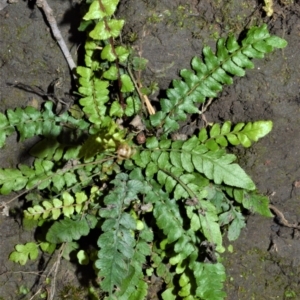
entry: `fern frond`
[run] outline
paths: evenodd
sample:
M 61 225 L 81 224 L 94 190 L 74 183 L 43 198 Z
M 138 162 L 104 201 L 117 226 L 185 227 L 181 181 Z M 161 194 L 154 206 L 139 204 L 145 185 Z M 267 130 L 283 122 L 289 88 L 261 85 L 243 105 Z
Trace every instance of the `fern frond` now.
M 50 178 L 52 173 L 52 169 L 54 165 L 52 161 L 36 159 L 34 163 L 33 169 L 25 165 L 20 165 L 19 169 L 0 169 L 0 187 L 1 185 L 0 193 L 5 195 L 10 193 L 13 191 L 18 191 L 26 187 L 28 189 L 37 184 L 39 189 L 43 189 L 47 187 L 50 183 Z
M 196 232 L 201 231 L 209 243 L 215 245 L 216 250 L 220 253 L 224 252 L 225 250 L 222 244 L 222 235 L 220 226 L 219 222 L 219 218 L 216 207 L 211 203 L 209 201 L 199 200 L 192 206 L 186 207 L 187 215 L 190 219 L 190 225 L 192 230 Z
M 270 202 L 268 197 L 257 193 L 258 192 L 252 191 L 254 192 L 248 192 L 248 194 L 245 190 L 244 195 L 244 197 L 242 201 L 242 205 L 247 209 L 253 212 L 256 212 L 264 216 L 269 217 L 273 217 L 269 207 Z
M 266 196 L 258 194 L 256 191 L 247 191 L 240 189 L 234 189 L 227 187 L 223 188 L 229 196 L 233 199 L 239 203 L 243 205 L 244 208 L 249 210 L 253 212 L 256 212 L 262 215 L 267 217 L 271 217 L 273 216 L 269 208 L 269 198 Z
M 191 65 L 193 70 L 183 69 L 180 73 L 182 80 L 173 80 L 173 88 L 167 90 L 167 98 L 160 100 L 161 110 L 150 117 L 151 123 L 154 127 L 162 126 L 165 134 L 175 131 L 179 128 L 178 122 L 186 120 L 186 114 L 197 113 L 201 113 L 198 108 L 198 105 L 205 102 L 206 98 L 215 98 L 222 89 L 223 85 L 232 83 L 232 76 L 245 76 L 245 68 L 254 68 L 251 58 L 263 58 L 264 54 L 272 51 L 276 48 L 283 48 L 287 45 L 286 41 L 278 37 L 269 35 L 266 24 L 259 27 L 253 27 L 249 30 L 245 39 L 239 44 L 232 34 L 226 41 L 223 37 L 218 41 L 216 54 L 214 54 L 210 47 L 206 46 L 203 49 L 204 63 L 197 57 L 193 58 Z
M 202 263 L 198 262 L 195 262 L 190 266 L 193 271 L 197 285 L 196 294 L 200 299 L 207 299 L 222 300 L 226 297 L 226 293 L 223 290 L 223 283 L 226 278 L 225 268 L 223 264 L 219 263 L 213 264 Z M 208 280 L 208 278 L 213 278 L 213 280 Z
M 41 217 L 43 219 L 49 219 L 56 220 L 62 215 L 69 217 L 73 216 L 76 212 L 77 214 L 82 212 L 86 202 L 88 198 L 84 192 L 78 192 L 75 194 L 75 198 L 69 193 L 66 190 L 62 195 L 62 200 L 55 198 L 50 201 L 45 200 L 39 205 L 35 205 L 31 207 L 24 211 L 24 216 L 29 219 L 37 220 Z
M 153 251 L 151 255 L 151 259 L 153 262 L 152 266 L 156 269 L 156 274 L 163 279 L 167 286 L 167 287 L 171 287 L 173 286 L 173 282 L 174 276 L 176 273 L 171 271 L 167 264 L 165 264 L 163 260 L 165 256 L 166 256 L 164 251 L 155 246 L 153 247 Z
M 134 200 L 137 198 L 137 194 L 141 193 L 144 189 L 142 182 L 135 180 L 128 180 L 128 175 L 120 172 L 112 182 L 115 186 L 111 191 L 104 199 L 106 207 L 100 210 L 100 216 L 106 220 L 101 227 L 103 232 L 98 240 L 98 245 L 100 249 L 98 253 L 99 258 L 95 263 L 95 265 L 98 270 L 98 276 L 103 277 L 101 284 L 102 289 L 112 295 L 116 288 L 119 289 L 122 285 L 123 281 L 129 276 L 130 265 L 136 252 L 137 243 L 134 237 L 134 230 L 136 230 L 136 222 L 130 214 L 124 211 L 130 204 Z
M 89 214 L 89 215 L 80 216 L 76 216 L 72 219 L 66 218 L 54 223 L 49 229 L 46 235 L 46 241 L 53 244 L 60 244 L 66 242 L 71 242 L 74 240 L 79 240 L 83 236 L 88 235 L 91 229 L 95 228 L 98 222 L 95 216 Z
M 182 273 L 179 278 L 178 283 L 175 285 L 179 287 L 179 289 L 177 292 L 173 286 L 165 290 L 162 294 L 162 298 L 166 300 L 174 300 L 178 298 L 177 295 L 184 299 L 203 299 L 208 300 L 212 299 L 221 300 L 225 299 L 226 294 L 223 290 L 223 283 L 226 277 L 225 270 L 224 266 L 221 263 L 211 264 L 195 262 L 192 264 L 190 264 L 191 269 L 189 273 Z
M 107 108 L 106 103 L 110 100 L 109 95 L 109 81 L 105 80 L 101 80 L 97 78 L 94 78 L 93 73 L 91 69 L 86 67 L 78 67 L 76 72 L 80 75 L 79 84 L 80 82 L 79 93 L 84 97 L 80 99 L 79 103 L 83 106 L 83 110 L 86 114 L 90 122 L 96 124 L 101 124 L 105 118 L 107 114 Z
M 261 138 L 268 134 L 272 129 L 273 124 L 272 121 L 260 121 L 244 123 L 239 123 L 235 125 L 233 129 L 230 121 L 226 121 L 222 126 L 217 123 L 213 125 L 210 129 L 206 128 L 201 128 L 199 135 L 199 140 L 207 146 L 211 150 L 217 150 L 220 148 L 225 148 L 230 144 L 236 146 L 240 144 L 245 147 L 250 147 L 252 144 L 252 142 L 257 142 Z
M 102 124 L 108 124 L 111 118 L 109 117 L 121 117 L 125 114 L 130 116 L 140 108 L 140 101 L 136 98 L 129 97 L 126 102 L 131 106 L 125 110 L 125 104 L 123 99 L 114 100 L 110 98 L 110 87 L 112 81 L 117 81 L 119 92 L 124 94 L 119 98 L 123 98 L 125 94 L 134 91 L 134 85 L 129 75 L 123 72 L 120 67 L 120 63 L 125 63 L 131 51 L 122 45 L 116 46 L 112 43 L 112 38 L 119 36 L 124 24 L 124 20 L 117 20 L 112 17 L 119 1 L 93 1 L 83 19 L 88 22 L 93 21 L 93 25 L 89 33 L 89 39 L 85 45 L 86 52 L 85 57 L 86 67 L 78 67 L 76 72 L 80 75 L 79 82 L 80 83 L 79 92 L 83 97 L 80 102 L 90 122 L 97 125 Z M 94 59 L 96 52 L 103 61 L 102 64 Z
M 170 264 L 175 265 L 181 263 L 196 251 L 195 245 L 200 241 L 197 241 L 195 233 L 201 228 L 201 230 L 209 241 L 217 245 L 217 251 L 223 251 L 221 233 L 218 225 L 214 226 L 215 221 L 219 219 L 215 212 L 215 207 L 207 201 L 199 201 L 198 207 L 195 203 L 195 207 L 186 207 L 187 213 L 191 220 L 191 230 L 186 230 L 184 229 L 182 216 L 180 212 L 180 208 L 174 200 L 170 200 L 168 194 L 157 191 L 149 191 L 145 197 L 145 201 L 154 203 L 153 215 L 155 216 L 157 225 L 163 232 L 166 237 L 166 243 L 174 245 L 174 250 L 177 255 L 170 259 Z M 191 214 L 192 210 L 196 208 L 198 210 L 202 209 L 202 213 L 195 214 Z M 176 272 L 180 273 L 179 268 Z
M 105 152 L 111 152 L 109 153 L 115 152 L 120 144 L 125 143 L 124 138 L 127 130 L 121 130 L 115 122 L 111 120 L 107 126 L 103 126 L 99 128 L 95 134 L 90 135 L 83 145 L 80 150 L 79 157 L 83 157 L 86 159 L 90 158 L 94 156 L 98 153 Z
M 145 173 L 147 178 L 153 178 L 157 173 L 157 179 L 166 189 L 169 193 L 173 189 L 178 181 L 177 177 L 184 173 L 191 173 L 198 172 L 204 175 L 207 179 L 212 180 L 217 184 L 225 183 L 226 185 L 243 188 L 249 190 L 255 189 L 255 185 L 250 178 L 238 164 L 232 163 L 236 158 L 233 154 L 228 154 L 223 150 L 211 151 L 194 136 L 186 141 L 178 141 L 172 142 L 168 140 L 163 140 L 160 142 L 155 138 L 151 138 L 147 139 L 146 147 L 143 151 L 136 153 L 132 158 L 137 165 L 143 168 L 146 168 Z M 171 176 L 170 174 L 177 174 Z
M 74 159 L 74 160 L 78 158 L 79 151 L 82 147 L 78 140 L 71 141 L 72 137 L 68 136 L 68 141 L 70 137 L 70 143 L 66 142 L 66 139 L 62 139 L 62 141 L 58 141 L 61 137 L 55 138 L 57 137 L 47 137 L 35 144 L 30 150 L 30 154 L 36 158 L 45 159 L 57 162 L 60 162 L 64 160 L 67 161 Z M 74 137 L 75 139 L 78 137 Z
M 73 191 L 79 192 L 84 187 L 91 183 L 93 177 L 97 176 L 101 172 L 101 168 L 105 167 L 108 172 L 108 166 L 101 165 L 100 160 L 98 163 L 94 163 L 83 165 L 78 164 L 78 161 L 74 161 L 70 160 L 66 165 L 59 169 L 55 169 L 58 167 L 53 162 L 45 159 L 36 159 L 32 167 L 20 164 L 17 169 L 0 169 L 0 193 L 5 195 L 11 193 L 11 191 L 18 191 L 22 189 L 30 190 L 34 188 L 41 190 L 51 188 L 53 192 L 60 193 L 65 188 L 72 188 Z M 36 208 L 40 211 L 41 211 L 41 208 Z
M 135 247 L 135 252 L 132 258 L 129 269 L 129 274 L 127 278 L 123 282 L 119 292 L 116 293 L 117 298 L 121 300 L 134 299 L 139 300 L 144 299 L 147 294 L 147 285 L 144 280 L 143 266 L 146 262 L 146 256 L 150 256 L 151 252 L 150 243 L 153 242 L 153 234 L 147 226 L 141 232 L 137 239 L 137 243 Z
M 103 72 L 103 78 L 100 79 L 94 76 L 91 68 L 85 67 L 78 67 L 77 72 L 80 76 L 79 82 L 80 82 L 79 92 L 82 97 L 79 102 L 81 105 L 90 122 L 96 125 L 104 124 L 108 127 L 111 117 L 117 117 L 121 118 L 124 114 L 127 116 L 132 116 L 140 110 L 141 106 L 140 100 L 136 97 L 129 97 L 125 100 L 127 105 L 125 109 L 122 106 L 119 101 L 112 101 L 109 96 L 110 92 L 109 88 L 110 86 L 110 80 L 117 80 L 119 77 L 114 65 L 107 70 Z M 120 76 L 120 81 L 121 87 L 120 92 L 125 93 L 131 92 L 134 90 L 134 86 L 129 76 L 125 74 Z M 114 67 L 115 73 L 113 77 L 111 72 L 112 67 Z M 129 51 L 127 55 L 129 55 Z
M 10 260 L 20 264 L 23 265 L 25 265 L 28 259 L 34 260 L 37 259 L 39 251 L 38 250 L 39 246 L 35 243 L 29 242 L 24 245 L 20 244 L 17 244 L 15 247 L 15 251 L 12 252 L 9 257 Z
M 177 295 L 184 297 L 192 297 L 196 296 L 195 291 L 196 287 L 202 287 L 211 293 L 221 293 L 221 289 L 218 289 L 220 284 L 221 288 L 224 277 L 216 278 L 218 284 L 213 285 L 208 283 L 208 287 L 204 287 L 204 283 L 199 280 L 199 274 L 194 271 L 195 265 L 199 256 L 199 249 L 201 245 L 201 240 L 199 237 L 199 232 L 203 233 L 205 237 L 211 244 L 216 246 L 216 250 L 220 252 L 224 251 L 222 244 L 222 237 L 218 221 L 218 217 L 214 205 L 207 201 L 201 200 L 193 206 L 185 206 L 186 212 L 190 220 L 190 225 L 186 226 L 188 230 L 183 227 L 182 210 L 174 200 L 170 200 L 168 194 L 162 192 L 154 188 L 148 192 L 144 200 L 147 202 L 152 202 L 154 205 L 153 213 L 156 219 L 157 226 L 163 231 L 165 238 L 160 244 L 162 249 L 153 248 L 156 254 L 151 255 L 159 274 L 167 280 L 168 288 L 164 294 L 168 294 L 171 298 L 165 298 L 172 299 L 173 289 L 173 285 L 176 285 L 174 275 L 166 268 L 162 268 L 162 257 L 169 259 L 169 263 L 175 267 L 175 273 L 180 274 L 179 284 L 180 288 Z M 197 284 L 195 288 L 194 284 L 195 280 Z M 205 297 L 202 299 L 211 299 Z
M 165 197 L 165 199 L 161 199 L 155 203 L 153 211 L 153 215 L 155 216 L 157 225 L 163 232 L 167 239 L 169 244 L 174 242 L 178 240 L 186 232 L 183 228 L 183 221 L 179 208 L 174 200 L 173 201 Z
M 0 113 L 0 148 L 1 148 L 5 145 L 6 137 L 9 136 L 15 132 L 15 130 L 14 126 L 9 124 L 9 121 L 5 115 L 6 114 Z
M 89 124 L 82 119 L 79 120 L 72 117 L 66 112 L 58 117 L 53 111 L 53 104 L 50 100 L 44 104 L 42 111 L 40 111 L 30 106 L 26 107 L 25 109 L 17 108 L 14 110 L 8 109 L 5 116 L 5 114 L 0 113 L 0 147 L 3 147 L 7 136 L 11 135 L 15 130 L 19 133 L 21 141 L 36 136 L 40 135 L 54 138 L 59 136 L 65 124 L 83 131 L 89 127 Z

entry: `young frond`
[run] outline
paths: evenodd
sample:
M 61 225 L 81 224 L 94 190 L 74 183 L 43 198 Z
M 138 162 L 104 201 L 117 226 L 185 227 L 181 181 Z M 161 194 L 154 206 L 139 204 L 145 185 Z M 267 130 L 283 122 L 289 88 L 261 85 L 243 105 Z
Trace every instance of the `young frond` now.
M 85 193 L 81 192 L 77 192 L 75 195 L 75 198 L 69 193 L 66 190 L 62 195 L 62 200 L 55 198 L 50 201 L 44 200 L 41 204 L 35 205 L 31 207 L 24 211 L 24 216 L 29 219 L 39 220 L 40 218 L 45 219 L 49 219 L 56 220 L 62 215 L 70 218 L 76 213 L 78 214 L 82 212 L 85 205 L 85 203 L 88 199 Z
M 10 260 L 20 264 L 21 265 L 25 265 L 28 259 L 34 260 L 37 259 L 39 251 L 38 252 L 38 248 L 39 248 L 37 244 L 32 242 L 29 242 L 24 245 L 20 244 L 17 244 L 15 247 L 15 251 L 12 252 L 9 257 Z
M 272 129 L 273 121 L 260 121 L 244 123 L 238 123 L 232 129 L 232 125 L 230 121 L 226 121 L 222 126 L 218 123 L 214 124 L 211 128 L 201 128 L 199 135 L 199 140 L 209 149 L 213 151 L 217 150 L 221 148 L 226 148 L 230 144 L 236 146 L 240 144 L 245 147 L 250 147 L 254 141 L 255 143 L 261 138 L 268 134 Z
M 93 157 L 98 153 L 107 152 L 111 152 L 109 153 L 115 152 L 120 145 L 125 142 L 124 138 L 126 131 L 124 130 L 120 130 L 117 124 L 111 120 L 107 126 L 103 126 L 102 128 L 98 129 L 96 133 L 89 136 L 81 148 L 79 153 L 79 157 L 82 157 L 86 159 Z

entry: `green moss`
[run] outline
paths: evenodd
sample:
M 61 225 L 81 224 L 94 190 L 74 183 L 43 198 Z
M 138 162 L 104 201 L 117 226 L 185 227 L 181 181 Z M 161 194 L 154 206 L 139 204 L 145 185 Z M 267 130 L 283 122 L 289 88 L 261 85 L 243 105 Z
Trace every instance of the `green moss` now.
M 59 295 L 59 299 L 63 300 L 65 299 L 80 300 L 85 299 L 87 298 L 87 294 L 86 290 L 82 287 L 77 287 L 70 285 L 66 285 L 60 293 Z
M 153 13 L 150 17 L 147 18 L 147 22 L 151 24 L 154 24 L 158 23 L 162 21 L 162 19 L 157 13 Z
M 296 299 L 297 294 L 296 293 L 296 292 L 289 288 L 287 288 L 284 293 L 285 300 L 286 299 Z
M 195 28 L 195 26 L 201 28 L 203 28 L 203 20 L 194 17 L 194 12 L 191 8 L 190 5 L 186 4 L 188 5 L 182 5 L 178 6 L 176 10 L 171 12 L 171 11 L 167 9 L 161 12 L 160 12 L 153 10 L 149 11 L 149 16 L 147 19 L 147 23 L 152 24 L 157 24 L 163 22 L 169 26 L 172 26 L 176 28 L 188 29 Z

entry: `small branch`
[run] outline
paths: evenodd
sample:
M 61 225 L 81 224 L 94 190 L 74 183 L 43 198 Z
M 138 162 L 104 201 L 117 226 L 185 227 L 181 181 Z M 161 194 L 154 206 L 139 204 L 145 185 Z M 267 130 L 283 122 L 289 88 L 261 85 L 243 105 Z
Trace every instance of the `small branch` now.
M 204 105 L 203 103 L 201 111 L 200 110 L 199 114 L 204 114 L 204 113 L 208 108 L 212 102 L 213 100 L 213 98 L 209 98 L 206 104 Z
M 136 80 L 133 74 L 130 69 L 130 67 L 128 67 L 127 70 L 131 79 L 133 82 L 136 90 L 142 103 L 146 105 L 148 112 L 151 115 L 155 114 L 155 110 L 153 106 L 152 106 L 150 101 L 147 95 L 142 94 L 140 90 L 141 86 L 141 84 L 136 82 Z
M 37 289 L 39 290 L 28 300 L 33 300 L 35 296 L 36 296 L 40 293 L 42 292 L 42 288 Z
M 203 103 L 202 106 L 202 108 L 200 112 L 199 111 L 199 115 L 201 115 L 202 119 L 204 122 L 205 127 L 207 127 L 207 125 L 210 125 L 210 127 L 213 123 L 208 122 L 206 118 L 204 113 L 208 108 L 212 102 L 214 98 L 209 98 L 206 104 Z
M 64 55 L 71 71 L 72 73 L 76 67 L 76 65 L 63 38 L 59 29 L 58 28 L 57 23 L 54 17 L 53 12 L 53 11 L 48 4 L 46 0 L 37 0 L 36 3 L 37 6 L 42 9 L 51 28 L 52 32 Z
M 66 243 L 63 243 L 60 248 L 59 251 L 57 258 L 50 271 L 48 272 L 47 277 L 50 277 L 51 273 L 54 272 L 53 277 L 51 281 L 51 286 L 49 291 L 48 292 L 48 300 L 53 300 L 55 295 L 56 289 L 57 274 L 59 269 L 60 264 L 63 253 Z

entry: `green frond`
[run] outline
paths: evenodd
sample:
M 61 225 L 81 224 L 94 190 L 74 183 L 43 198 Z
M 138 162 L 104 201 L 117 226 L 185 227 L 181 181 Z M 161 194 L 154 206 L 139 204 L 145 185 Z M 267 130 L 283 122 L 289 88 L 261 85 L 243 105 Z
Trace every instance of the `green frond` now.
M 184 173 L 191 173 L 198 172 L 204 175 L 207 179 L 212 180 L 217 184 L 225 183 L 226 185 L 243 188 L 249 190 L 255 189 L 254 183 L 239 165 L 234 163 L 236 158 L 233 154 L 228 154 L 223 150 L 211 151 L 194 136 L 186 141 L 177 141 L 173 142 L 167 141 L 170 145 L 169 149 L 165 149 L 166 139 L 159 142 L 154 138 L 147 139 L 146 147 L 148 148 L 136 153 L 132 158 L 137 165 L 145 169 L 146 178 L 153 178 L 157 173 L 157 179 L 160 184 L 170 193 L 179 181 L 177 178 Z M 200 181 L 199 190 L 203 187 Z M 189 193 L 192 198 L 194 196 Z
M 21 265 L 25 265 L 28 259 L 34 260 L 37 259 L 39 251 L 38 250 L 39 246 L 35 243 L 29 242 L 24 245 L 20 244 L 17 244 L 15 247 L 15 251 L 12 252 L 9 257 L 10 260 L 20 264 Z
M 37 158 L 50 160 L 56 162 L 60 162 L 64 160 L 68 161 L 72 159 L 77 159 L 79 152 L 81 148 L 81 144 L 77 140 L 78 138 L 74 136 L 74 141 L 72 141 L 72 137 L 68 135 L 68 140 L 63 138 L 62 141 L 59 141 L 61 138 L 51 137 L 47 137 L 43 139 L 34 145 L 30 150 L 31 155 Z
M 36 159 L 32 168 L 25 165 L 19 165 L 19 169 L 0 169 L 0 194 L 6 195 L 14 191 L 18 191 L 24 188 L 29 189 L 36 185 L 37 185 L 39 189 L 45 189 L 51 182 L 50 178 L 52 174 L 52 170 L 54 163 L 48 160 L 44 160 Z
M 272 121 L 260 121 L 244 123 L 238 123 L 232 129 L 232 125 L 230 121 L 226 121 L 222 126 L 218 123 L 214 124 L 211 128 L 202 128 L 198 136 L 200 141 L 207 146 L 207 148 L 214 151 L 226 147 L 230 144 L 236 146 L 240 144 L 245 147 L 250 147 L 252 144 L 252 142 L 257 142 L 261 138 L 268 134 L 272 129 L 273 124 Z
M 269 198 L 266 196 L 259 194 L 256 192 L 246 192 L 245 190 L 244 197 L 242 203 L 245 208 L 251 211 L 259 213 L 261 215 L 268 217 L 273 217 L 272 213 L 270 212 L 269 205 Z
M 207 299 L 222 300 L 226 297 L 226 293 L 223 290 L 223 283 L 226 279 L 226 275 L 224 265 L 220 263 L 211 264 L 195 262 L 191 266 L 191 268 L 195 277 L 197 286 L 196 293 L 197 297 L 201 299 Z M 209 278 L 213 278 L 213 280 L 206 280 Z
M 95 134 L 90 135 L 84 143 L 81 148 L 78 156 L 87 159 L 94 157 L 96 154 L 105 152 L 110 153 L 116 152 L 117 148 L 123 143 L 125 143 L 124 136 L 125 138 L 126 131 L 120 129 L 116 123 L 111 120 L 107 126 L 103 126 L 99 128 Z
M 215 245 L 216 251 L 220 253 L 224 252 L 225 250 L 222 244 L 222 236 L 218 213 L 216 208 L 213 204 L 206 200 L 195 201 L 194 205 L 186 207 L 187 215 L 190 219 L 190 228 L 195 232 L 201 231 L 205 237 L 207 241 Z
M 266 24 L 259 27 L 252 27 L 248 32 L 245 38 L 240 44 L 232 34 L 226 41 L 223 37 L 218 41 L 216 54 L 214 54 L 210 47 L 206 46 L 203 49 L 204 63 L 197 57 L 193 58 L 191 65 L 193 70 L 182 69 L 180 73 L 182 80 L 177 79 L 173 81 L 173 88 L 167 90 L 167 98 L 161 100 L 161 111 L 151 116 L 150 118 L 152 126 L 157 127 L 163 127 L 165 135 L 178 129 L 178 122 L 186 120 L 187 114 L 196 113 L 201 113 L 198 108 L 199 104 L 204 103 L 207 98 L 215 98 L 222 89 L 223 85 L 232 83 L 232 76 L 244 76 L 246 68 L 254 68 L 251 58 L 263 58 L 265 54 L 271 52 L 276 48 L 283 48 L 287 45 L 286 41 L 278 37 L 269 35 Z
M 86 67 L 77 67 L 77 73 L 81 76 L 79 80 L 80 85 L 79 92 L 82 96 L 79 102 L 83 108 L 83 110 L 86 114 L 90 122 L 96 124 L 101 124 L 104 118 L 107 114 L 107 107 L 106 103 L 110 100 L 109 97 L 109 81 L 105 80 L 101 80 L 97 78 L 94 78 L 92 74 L 92 70 Z
M 175 273 L 171 271 L 167 264 L 165 264 L 163 260 L 165 255 L 163 255 L 164 251 L 154 246 L 153 249 L 153 251 L 151 255 L 152 265 L 156 270 L 156 272 L 157 276 L 158 276 L 163 279 L 163 280 L 167 286 L 168 287 L 173 286 L 173 280 Z
M 124 279 L 120 292 L 118 292 L 116 296 L 121 300 L 134 299 L 138 300 L 140 299 L 144 299 L 147 294 L 147 285 L 143 280 L 144 275 L 143 272 L 137 272 L 137 271 L 132 265 L 131 267 L 130 265 L 128 274 L 126 278 Z
M 160 243 L 161 247 L 152 249 L 157 254 L 152 254 L 153 261 L 159 275 L 166 279 L 169 287 L 164 294 L 173 294 L 172 286 L 177 284 L 174 281 L 174 275 L 167 269 L 160 265 L 162 261 L 162 257 L 169 258 L 169 263 L 175 267 L 175 273 L 180 274 L 178 295 L 182 297 L 192 297 L 191 299 L 196 296 L 195 289 L 198 288 L 203 290 L 203 296 L 207 293 L 213 293 L 226 295 L 222 291 L 225 273 L 220 271 L 220 267 L 211 271 L 220 274 L 219 278 L 216 277 L 216 283 L 203 282 L 196 268 L 199 255 L 199 248 L 201 245 L 201 241 L 197 236 L 200 230 L 210 243 L 216 246 L 216 251 L 223 252 L 222 239 L 218 218 L 214 205 L 206 201 L 201 201 L 193 206 L 186 206 L 187 213 L 191 223 L 188 230 L 183 228 L 182 207 L 180 212 L 177 202 L 167 199 L 159 198 L 157 193 L 153 192 L 148 192 L 145 201 L 153 201 L 156 193 L 156 200 L 153 213 L 156 219 L 156 224 L 163 232 L 167 238 Z M 202 299 L 215 299 L 205 297 Z M 194 284 L 195 280 L 197 284 L 195 288 Z
M 226 193 L 236 201 L 241 204 L 242 204 L 244 208 L 249 210 L 253 212 L 255 212 L 267 217 L 271 217 L 273 216 L 269 208 L 269 198 L 266 196 L 257 193 L 257 191 L 246 191 L 242 189 L 234 189 L 227 187 L 224 189 Z
M 122 95 L 120 98 L 126 98 L 135 88 L 131 78 L 121 67 L 119 63 L 125 63 L 130 55 L 130 49 L 122 45 L 114 46 L 111 39 L 119 36 L 124 24 L 124 20 L 116 20 L 113 15 L 119 1 L 108 1 L 102 0 L 100 1 L 94 1 L 90 4 L 89 11 L 85 14 L 83 23 L 92 25 L 90 31 L 88 32 L 89 38 L 85 45 L 85 60 L 86 66 L 77 68 L 80 83 L 79 92 L 82 97 L 79 101 L 90 122 L 97 125 L 104 124 L 108 124 L 113 117 L 131 116 L 136 113 L 141 106 L 139 99 L 135 98 L 133 104 L 131 95 L 126 101 L 129 106 L 127 109 L 121 99 L 111 99 L 111 82 L 116 81 Z M 101 64 L 99 60 L 94 59 L 96 54 L 104 63 Z
M 0 114 L 0 147 L 4 147 L 5 143 L 6 137 L 16 131 L 19 133 L 21 141 L 36 136 L 40 135 L 52 138 L 58 137 L 61 133 L 64 126 L 71 126 L 80 130 L 86 130 L 90 125 L 82 119 L 79 120 L 72 117 L 66 112 L 63 114 L 58 116 L 53 111 L 53 103 L 49 101 L 45 103 L 41 111 L 29 106 L 23 109 L 21 108 L 11 109 L 7 110 L 6 115 L 1 113 Z
M 145 250 L 142 244 L 137 243 L 134 232 L 137 226 L 136 221 L 131 214 L 125 212 L 125 209 L 130 206 L 131 202 L 136 199 L 138 194 L 145 190 L 141 181 L 135 180 L 130 180 L 126 174 L 120 172 L 112 182 L 115 186 L 104 199 L 104 203 L 107 207 L 101 208 L 99 214 L 105 220 L 101 227 L 103 232 L 98 240 L 98 245 L 100 249 L 98 253 L 99 259 L 94 263 L 98 271 L 98 276 L 103 277 L 101 284 L 102 289 L 112 295 L 116 289 L 121 288 L 124 281 L 130 275 L 129 272 L 136 272 L 137 266 L 132 263 L 134 256 L 143 253 L 137 250 L 141 247 Z M 132 275 L 134 280 L 134 273 Z M 144 256 L 148 253 L 144 253 Z
M 0 169 L 0 193 L 5 195 L 10 193 L 13 191 L 18 191 L 22 189 L 30 190 L 37 187 L 40 190 L 44 190 L 51 187 L 55 193 L 59 193 L 64 187 L 71 188 L 76 186 L 79 187 L 83 187 L 90 183 L 92 177 L 96 174 L 100 172 L 97 166 L 93 165 L 89 166 L 72 165 L 72 161 L 70 166 L 66 165 L 54 172 L 55 164 L 51 161 L 44 159 L 36 159 L 32 167 L 20 164 L 17 169 Z M 84 172 L 92 173 L 88 176 Z
M 86 202 L 88 198 L 84 192 L 78 192 L 75 194 L 75 198 L 69 193 L 66 190 L 62 195 L 62 200 L 55 198 L 50 201 L 45 199 L 41 204 L 35 205 L 31 207 L 24 211 L 25 218 L 37 220 L 41 218 L 44 219 L 49 219 L 56 220 L 62 215 L 70 218 L 74 215 L 82 212 Z
M 2 195 L 6 195 L 11 193 L 13 191 L 18 191 L 25 187 L 29 179 L 28 177 L 23 174 L 21 170 L 15 169 L 0 169 L 0 181 L 1 187 L 0 192 Z M 33 170 L 33 174 L 34 176 L 34 172 Z M 28 168 L 28 169 L 32 170 L 29 168 Z
M 121 88 L 120 92 L 125 93 L 131 92 L 135 89 L 133 83 L 130 77 L 126 74 L 120 75 L 116 66 L 113 62 L 107 69 L 102 70 L 103 74 L 100 78 L 96 77 L 95 76 L 91 68 L 87 67 L 78 67 L 77 72 L 80 77 L 79 79 L 80 85 L 79 92 L 82 97 L 79 101 L 90 122 L 97 125 L 104 124 L 108 124 L 111 119 L 107 116 L 114 117 L 121 117 L 124 115 L 131 116 L 139 111 L 141 106 L 140 100 L 136 97 L 128 97 L 126 100 L 127 105 L 124 110 L 119 101 L 112 101 L 109 96 L 110 92 L 110 81 L 120 79 Z M 114 50 L 113 53 L 120 53 L 122 60 L 126 60 L 129 53 L 124 47 L 123 51 L 120 47 Z M 107 45 L 102 51 L 102 53 L 107 49 Z
M 153 235 L 149 228 L 144 228 L 138 238 L 137 243 L 135 247 L 135 252 L 132 258 L 129 269 L 129 275 L 124 279 L 119 292 L 116 293 L 117 298 L 121 300 L 134 299 L 139 300 L 144 299 L 147 294 L 148 287 L 144 280 L 143 266 L 146 262 L 146 256 L 151 256 L 151 249 L 149 243 L 153 241 Z
M 174 286 L 167 288 L 162 294 L 162 298 L 166 300 L 175 299 L 179 296 L 184 299 L 192 300 L 201 299 L 211 299 L 222 300 L 226 297 L 226 293 L 222 290 L 223 288 L 223 283 L 226 277 L 224 266 L 221 263 L 211 264 L 195 262 L 190 265 L 191 269 L 189 273 L 182 273 L 180 276 L 176 286 L 180 289 L 177 291 Z M 212 280 L 208 280 L 209 277 Z
M 46 241 L 50 243 L 56 244 L 60 244 L 66 242 L 71 242 L 74 240 L 79 240 L 80 237 L 88 235 L 91 229 L 95 228 L 98 222 L 96 217 L 89 214 L 84 216 L 76 216 L 72 219 L 68 218 L 63 219 L 54 223 L 49 229 L 46 235 Z
M 14 125 L 10 125 L 9 121 L 5 114 L 1 113 L 0 114 L 0 148 L 1 148 L 5 145 L 6 137 L 9 136 L 15 132 L 15 130 Z
M 161 199 L 154 204 L 153 214 L 156 219 L 156 223 L 158 227 L 162 230 L 165 236 L 167 237 L 168 243 L 172 243 L 178 240 L 185 232 L 183 228 L 183 221 L 179 208 L 174 200 L 173 201 L 169 199 L 165 195 L 165 199 Z

